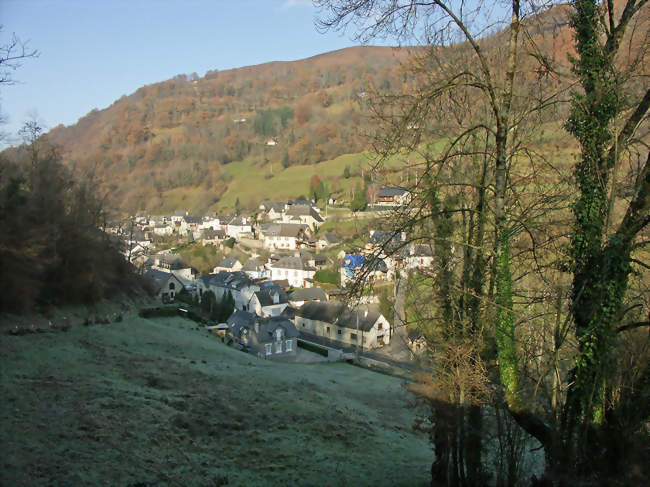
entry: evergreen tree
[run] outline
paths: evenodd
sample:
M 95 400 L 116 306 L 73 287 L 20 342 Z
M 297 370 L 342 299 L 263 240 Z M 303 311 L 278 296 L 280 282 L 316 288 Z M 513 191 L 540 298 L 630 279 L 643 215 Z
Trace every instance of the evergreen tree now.
M 354 197 L 351 203 L 350 208 L 353 212 L 364 211 L 367 207 L 367 194 L 366 187 L 362 190 L 360 185 L 361 184 L 357 183 L 355 191 Z

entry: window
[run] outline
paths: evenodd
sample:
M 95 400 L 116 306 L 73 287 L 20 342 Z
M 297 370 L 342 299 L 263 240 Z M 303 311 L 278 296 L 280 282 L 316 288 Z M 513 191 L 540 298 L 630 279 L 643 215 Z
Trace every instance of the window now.
M 282 342 L 276 342 L 276 354 L 282 353 Z
M 356 340 L 357 338 L 357 334 L 355 333 L 351 333 L 350 335 L 350 339 L 352 340 Z
M 171 282 L 169 284 L 169 288 L 170 290 L 174 290 L 175 288 L 175 283 Z
M 248 345 L 249 341 L 249 330 L 246 328 L 242 328 L 240 331 L 240 340 L 244 345 Z
M 338 329 L 340 330 L 337 330 L 338 335 L 341 335 L 342 334 L 342 330 Z
M 292 341 L 290 340 L 288 340 L 284 343 L 286 344 L 285 347 L 287 352 L 291 352 L 292 350 Z
M 380 323 L 382 322 L 378 323 L 378 329 L 381 330 L 382 328 L 382 323 Z
M 265 354 L 267 355 L 271 355 L 272 351 L 272 344 L 268 343 L 266 344 L 265 345 Z
M 329 336 L 330 332 L 330 328 L 328 325 L 326 328 L 326 332 Z
M 275 331 L 275 335 L 276 341 L 278 344 L 281 344 L 284 334 L 284 330 L 281 328 L 277 328 Z

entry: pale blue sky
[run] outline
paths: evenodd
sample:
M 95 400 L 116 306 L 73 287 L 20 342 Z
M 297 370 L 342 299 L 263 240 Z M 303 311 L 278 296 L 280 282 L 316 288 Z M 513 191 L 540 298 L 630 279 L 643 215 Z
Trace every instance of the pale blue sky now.
M 319 34 L 314 27 L 315 10 L 307 0 L 0 0 L 0 24 L 4 25 L 0 38 L 0 45 L 6 44 L 13 32 L 40 52 L 40 58 L 27 60 L 13 76 L 18 83 L 0 88 L 0 108 L 9 121 L 1 130 L 14 135 L 25 120 L 35 116 L 48 129 L 60 124 L 71 125 L 94 108 L 103 109 L 123 95 L 132 93 L 143 85 L 165 80 L 179 74 L 196 72 L 202 77 L 209 68 L 220 70 L 278 60 L 294 60 L 353 45 L 351 40 L 336 33 Z

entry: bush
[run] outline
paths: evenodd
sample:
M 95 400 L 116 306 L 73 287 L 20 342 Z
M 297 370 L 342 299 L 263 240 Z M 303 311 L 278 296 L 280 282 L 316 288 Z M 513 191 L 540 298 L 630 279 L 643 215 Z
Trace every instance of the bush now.
M 328 350 L 325 348 L 318 346 L 314 344 L 308 343 L 301 340 L 298 340 L 298 347 L 300 347 L 304 349 L 321 355 L 325 357 L 328 357 Z
M 340 273 L 334 270 L 328 269 L 323 269 L 325 270 L 320 270 L 315 273 L 314 278 L 315 281 L 323 283 L 330 283 L 339 286 L 340 284 Z
M 168 317 L 177 316 L 178 312 L 176 307 L 157 307 L 155 308 L 147 308 L 141 309 L 138 313 L 140 317 L 146 318 L 159 317 Z
M 231 237 L 224 241 L 223 245 L 231 249 L 233 248 L 236 241 L 233 237 Z

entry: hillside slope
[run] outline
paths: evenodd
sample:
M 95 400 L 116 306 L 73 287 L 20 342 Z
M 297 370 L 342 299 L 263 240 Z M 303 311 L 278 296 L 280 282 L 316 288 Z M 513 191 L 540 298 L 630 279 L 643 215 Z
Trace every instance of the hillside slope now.
M 408 57 L 408 50 L 386 47 L 354 47 L 292 62 L 275 62 L 224 71 L 210 71 L 203 77 L 184 76 L 142 87 L 129 96 L 124 96 L 104 110 L 94 110 L 70 127 L 57 127 L 48 134 L 49 139 L 61 147 L 67 160 L 83 172 L 89 172 L 100 180 L 112 206 L 126 211 L 166 209 L 166 197 L 174 192 L 193 193 L 187 209 L 204 210 L 212 208 L 227 188 L 229 181 L 224 171 L 230 162 L 246 160 L 261 168 L 275 167 L 276 171 L 294 165 L 315 164 L 348 153 L 360 152 L 368 146 L 363 134 L 369 127 L 364 101 L 365 91 L 372 84 L 400 90 L 402 81 L 397 66 Z
M 344 485 L 403 486 L 427 485 L 432 454 L 426 438 L 411 431 L 413 412 L 403 381 L 344 364 L 296 364 L 267 361 L 230 349 L 212 335 L 196 329 L 195 323 L 179 318 L 148 320 L 132 315 L 119 324 L 71 327 L 70 331 L 19 336 L 0 335 L 3 360 L 0 379 L 0 438 L 3 454 L 0 485 L 223 485 L 227 478 L 228 486 L 265 485 L 340 486 Z
M 367 165 L 366 153 L 371 149 L 371 135 L 378 128 L 372 118 L 369 100 L 373 90 L 386 94 L 409 94 L 416 82 L 401 65 L 422 49 L 361 46 L 331 52 L 292 62 L 279 61 L 223 71 L 208 71 L 203 77 L 182 75 L 169 80 L 145 86 L 104 109 L 92 111 L 72 126 L 54 128 L 47 136 L 63 150 L 66 161 L 80 173 L 97 180 L 110 208 L 123 212 L 146 210 L 153 213 L 169 213 L 181 208 L 198 213 L 215 210 L 232 210 L 236 201 L 252 210 L 261 199 L 298 197 L 307 193 L 311 176 L 325 172 L 329 187 L 350 198 Z M 538 56 L 559 70 L 560 76 L 551 76 L 547 82 L 559 93 L 568 89 L 571 81 L 568 57 L 573 48 L 573 38 L 568 25 L 569 6 L 559 5 L 526 19 L 526 38 L 532 42 L 522 50 L 519 83 L 535 82 L 540 76 Z M 572 144 L 561 126 L 567 115 L 567 103 L 557 103 L 540 117 L 550 128 L 539 150 L 548 155 Z M 488 62 L 499 63 L 506 32 L 501 31 L 480 40 Z M 447 67 L 454 65 L 460 46 L 449 46 L 436 51 Z M 643 46 L 630 44 L 627 51 L 632 57 Z M 349 165 L 352 178 L 342 181 L 344 167 Z M 639 32 L 648 27 L 646 14 L 638 26 Z M 278 175 L 296 167 L 302 168 L 277 179 Z M 426 120 L 435 127 L 437 120 Z M 400 183 L 399 175 L 391 182 Z

